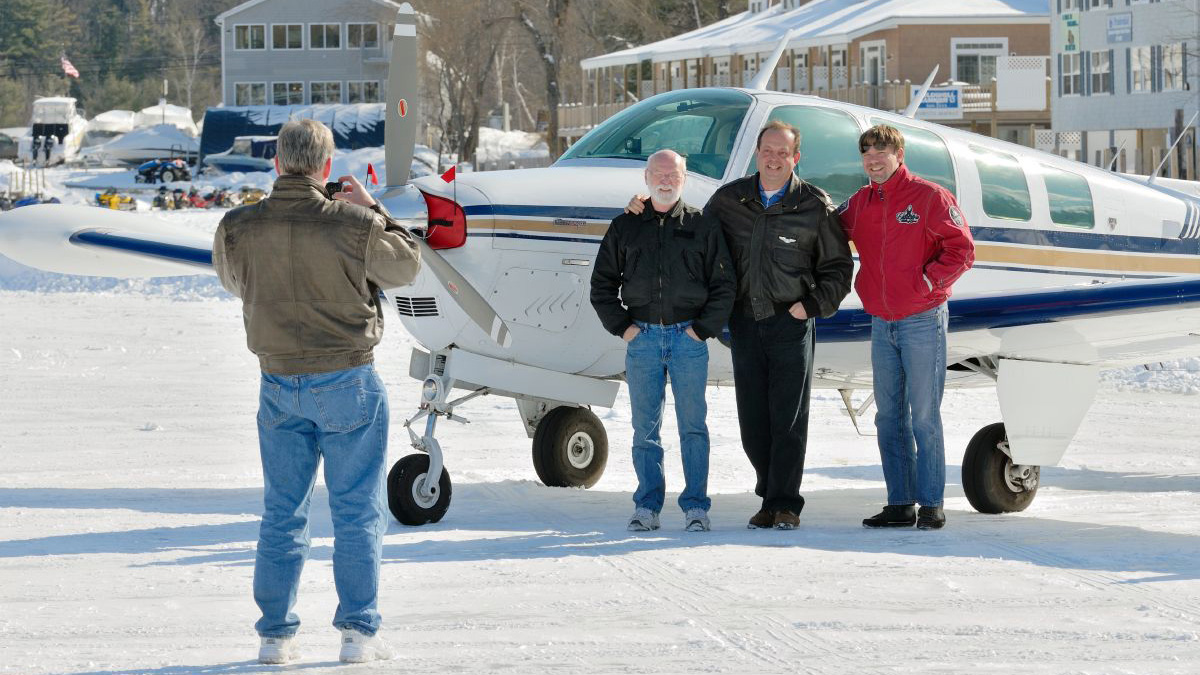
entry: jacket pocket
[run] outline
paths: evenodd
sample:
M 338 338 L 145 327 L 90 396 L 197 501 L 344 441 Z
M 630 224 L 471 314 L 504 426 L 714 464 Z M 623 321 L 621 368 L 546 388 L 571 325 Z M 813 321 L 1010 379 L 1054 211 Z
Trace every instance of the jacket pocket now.
M 773 264 L 768 273 L 773 300 L 778 301 L 796 301 L 811 294 L 814 285 L 812 273 L 809 267 L 809 257 L 807 253 L 792 247 L 777 246 L 772 248 L 771 255 Z
M 653 276 L 647 265 L 645 252 L 638 249 L 631 249 L 627 255 L 622 271 L 622 283 L 620 291 L 621 299 L 626 307 L 639 307 L 650 303 L 653 298 Z
M 314 398 L 319 413 L 322 430 L 332 432 L 347 432 L 355 430 L 368 422 L 366 394 L 363 381 L 358 378 L 322 387 L 312 388 L 310 391 Z
M 260 386 L 260 401 L 257 419 L 260 425 L 269 428 L 275 427 L 282 423 L 289 415 L 279 405 L 280 385 L 262 380 Z

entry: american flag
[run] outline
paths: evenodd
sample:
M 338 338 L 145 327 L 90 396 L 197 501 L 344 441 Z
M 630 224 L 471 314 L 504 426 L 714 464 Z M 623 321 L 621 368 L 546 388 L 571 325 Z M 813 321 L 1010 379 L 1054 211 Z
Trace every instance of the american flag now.
M 81 76 L 79 72 L 68 59 L 65 55 L 60 57 L 62 70 L 67 75 L 77 79 Z

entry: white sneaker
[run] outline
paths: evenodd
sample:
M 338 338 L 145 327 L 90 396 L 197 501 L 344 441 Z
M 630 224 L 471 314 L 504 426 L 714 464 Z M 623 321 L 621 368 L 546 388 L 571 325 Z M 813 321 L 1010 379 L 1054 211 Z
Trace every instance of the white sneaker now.
M 657 530 L 660 526 L 659 515 L 644 507 L 639 507 L 635 511 L 628 524 L 627 529 L 630 531 L 646 531 Z
M 300 655 L 296 639 L 292 637 L 261 637 L 260 649 L 257 662 L 264 664 L 284 664 L 298 659 Z
M 684 513 L 685 531 L 696 532 L 710 531 L 710 522 L 706 512 L 700 508 L 691 508 Z
M 341 630 L 342 635 L 341 640 L 340 661 L 348 663 L 360 663 L 377 660 L 391 660 L 394 655 L 390 646 L 377 635 L 369 636 L 354 629 L 346 628 Z

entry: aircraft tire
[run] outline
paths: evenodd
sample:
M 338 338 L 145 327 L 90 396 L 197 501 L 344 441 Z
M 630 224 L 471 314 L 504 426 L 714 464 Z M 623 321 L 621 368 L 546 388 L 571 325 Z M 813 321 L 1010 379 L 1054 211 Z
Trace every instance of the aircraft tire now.
M 389 509 L 397 521 L 405 525 L 415 526 L 439 522 L 448 510 L 451 501 L 452 487 L 448 472 L 443 467 L 437 493 L 433 499 L 424 498 L 419 492 L 419 487 L 429 469 L 429 456 L 424 454 L 413 454 L 403 457 L 394 464 L 387 477 L 387 493 Z
M 1011 478 L 1014 466 L 1010 458 L 999 448 L 1000 444 L 1007 441 L 1004 423 L 994 423 L 979 430 L 968 444 L 962 465 L 962 483 L 965 495 L 972 506 L 981 513 L 993 514 L 1022 511 L 1032 502 L 1037 492 L 1040 466 L 1027 467 L 1034 480 L 1033 488 L 1022 487 Z
M 599 418 L 589 408 L 562 406 L 552 410 L 543 417 L 535 430 L 532 454 L 534 467 L 540 480 L 549 487 L 579 487 L 590 488 L 600 479 L 606 466 L 608 454 L 607 434 Z

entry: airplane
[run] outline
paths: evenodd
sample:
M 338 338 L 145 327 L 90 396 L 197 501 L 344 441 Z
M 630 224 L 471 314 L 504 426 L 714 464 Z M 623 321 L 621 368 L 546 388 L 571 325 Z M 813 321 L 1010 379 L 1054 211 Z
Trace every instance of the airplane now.
M 392 215 L 420 235 L 423 267 L 414 285 L 381 291 L 419 345 L 410 355 L 409 374 L 422 382 L 420 408 L 404 425 L 417 452 L 396 461 L 387 477 L 389 508 L 398 521 L 411 526 L 440 521 L 450 506 L 452 486 L 435 432 L 439 420 L 464 421 L 455 411 L 484 394 L 512 398 L 531 441 L 534 470 L 545 485 L 592 487 L 604 472 L 608 454 L 607 434 L 591 407 L 613 407 L 623 375 L 625 344 L 602 328 L 588 301 L 591 268 L 607 224 L 643 186 L 645 159 L 661 147 L 687 154 L 686 202 L 702 205 L 720 184 L 753 172 L 756 134 L 768 120 L 784 119 L 803 134 L 798 174 L 841 201 L 866 182 L 856 148 L 859 133 L 877 122 L 892 124 L 905 133 L 909 168 L 953 191 L 976 239 L 976 265 L 958 283 L 950 308 L 947 387 L 996 386 L 1003 421 L 981 428 L 966 446 L 962 469 L 963 491 L 974 509 L 987 513 L 1020 512 L 1033 501 L 1040 483 L 1040 467 L 1059 463 L 1098 391 L 1098 370 L 1200 354 L 1200 191 L 1196 183 L 1118 174 L 1039 151 L 901 115 L 805 95 L 767 91 L 765 85 L 786 43 L 786 36 L 750 87 L 685 89 L 659 94 L 621 111 L 586 134 L 549 168 L 460 174 L 451 184 L 433 176 L 406 182 L 416 134 L 415 14 L 406 3 L 398 13 L 389 76 L 385 147 L 388 185 L 375 194 Z M 55 272 L 124 277 L 211 273 L 211 241 L 163 221 L 87 207 L 47 204 L 0 214 L 0 252 L 27 265 Z M 815 387 L 838 389 L 855 428 L 872 399 L 855 405 L 850 393 L 871 388 L 870 320 L 853 294 L 834 317 L 817 321 Z M 710 352 L 710 383 L 733 383 L 727 338 Z

